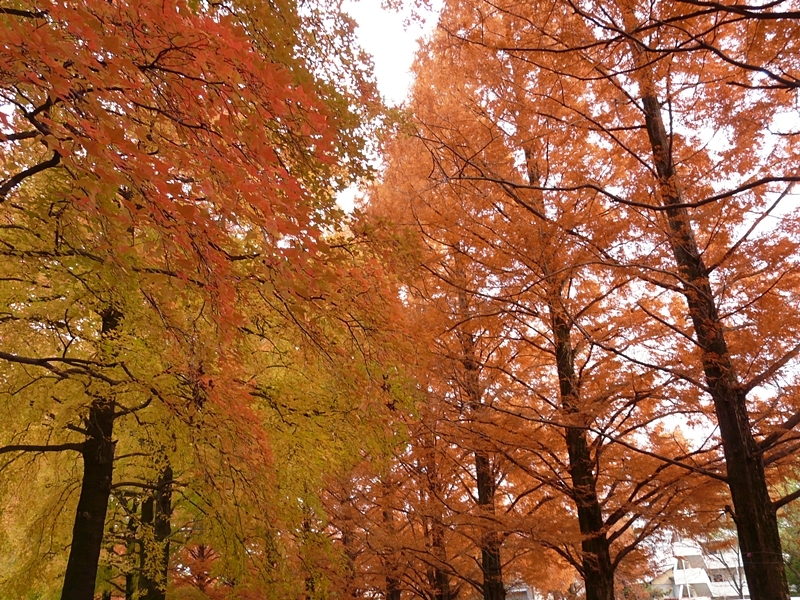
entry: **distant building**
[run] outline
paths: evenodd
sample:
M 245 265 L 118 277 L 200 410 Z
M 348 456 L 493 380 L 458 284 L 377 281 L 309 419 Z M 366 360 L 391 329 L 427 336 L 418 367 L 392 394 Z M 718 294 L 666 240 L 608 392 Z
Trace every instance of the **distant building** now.
M 668 562 L 671 566 L 652 581 L 653 588 L 665 594 L 665 599 L 703 598 L 714 600 L 733 600 L 750 598 L 745 578 L 741 556 L 737 547 L 714 549 L 718 544 L 702 544 L 681 539 L 672 545 L 673 556 Z
M 537 600 L 537 597 L 533 591 L 525 583 L 519 582 L 508 587 L 506 593 L 506 600 Z

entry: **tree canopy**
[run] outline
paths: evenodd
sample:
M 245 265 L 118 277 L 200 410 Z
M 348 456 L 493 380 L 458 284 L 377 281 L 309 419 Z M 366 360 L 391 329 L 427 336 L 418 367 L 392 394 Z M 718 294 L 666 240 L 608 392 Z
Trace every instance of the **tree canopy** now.
M 796 207 L 800 16 L 793 1 L 754 5 L 697 1 L 635 3 L 625 0 L 445 1 L 436 31 L 420 44 L 409 103 L 398 112 L 382 106 L 353 22 L 337 1 L 13 1 L 0 6 L 0 542 L 0 598 L 230 598 L 504 600 L 516 589 L 534 588 L 542 597 L 596 600 L 658 597 L 650 585 L 671 537 L 695 537 L 710 552 L 742 548 L 735 584 L 756 600 L 786 598 L 798 579 L 793 503 L 797 497 L 800 224 Z M 357 181 L 365 194 L 352 215 L 337 207 L 336 194 Z M 382 166 L 369 165 L 378 148 Z

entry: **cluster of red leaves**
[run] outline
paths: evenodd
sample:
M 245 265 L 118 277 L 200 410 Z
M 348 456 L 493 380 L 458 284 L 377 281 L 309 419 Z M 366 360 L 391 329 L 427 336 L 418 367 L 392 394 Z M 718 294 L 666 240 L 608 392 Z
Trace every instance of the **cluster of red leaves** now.
M 183 0 L 84 3 L 40 2 L 28 9 L 3 9 L 4 44 L 0 48 L 0 101 L 16 110 L 0 113 L 0 126 L 6 139 L 28 144 L 30 158 L 0 184 L 0 203 L 25 179 L 56 164 L 66 169 L 74 181 L 72 202 L 116 225 L 119 234 L 103 241 L 120 258 L 131 252 L 150 257 L 153 268 L 202 282 L 220 307 L 231 309 L 235 257 L 258 257 L 257 263 L 273 270 L 287 264 L 298 266 L 315 249 L 317 238 L 333 204 L 331 198 L 318 193 L 335 161 L 324 103 L 317 98 L 312 84 L 300 82 L 302 69 L 276 49 L 293 41 L 292 8 L 271 12 L 274 29 L 254 34 L 257 12 L 201 5 Z

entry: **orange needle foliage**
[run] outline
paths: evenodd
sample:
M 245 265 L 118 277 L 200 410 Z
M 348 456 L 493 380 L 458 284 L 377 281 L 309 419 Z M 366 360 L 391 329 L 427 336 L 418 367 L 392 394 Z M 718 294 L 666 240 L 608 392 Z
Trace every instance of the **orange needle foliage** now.
M 461 256 L 483 275 L 466 285 L 440 265 L 423 265 L 451 289 L 428 295 L 424 301 L 455 306 L 465 291 L 486 304 L 493 320 L 506 313 L 507 324 L 496 330 L 473 315 L 460 315 L 447 331 L 473 326 L 508 351 L 511 359 L 481 362 L 483 368 L 504 370 L 512 380 L 498 387 L 511 398 L 514 413 L 542 424 L 544 432 L 563 431 L 568 456 L 555 459 L 556 441 L 543 437 L 528 464 L 518 457 L 536 447 L 505 431 L 484 437 L 517 449 L 516 460 L 535 478 L 558 464 L 556 472 L 578 512 L 582 550 L 572 561 L 585 577 L 588 598 L 613 598 L 613 569 L 635 544 L 610 559 L 613 543 L 647 513 L 654 529 L 666 522 L 683 528 L 687 487 L 695 476 L 708 477 L 714 490 L 693 510 L 723 511 L 718 483 L 727 483 L 752 597 L 777 598 L 787 594 L 774 510 L 799 494 L 771 500 L 768 489 L 793 467 L 798 409 L 795 376 L 798 355 L 797 272 L 797 216 L 786 203 L 797 176 L 796 111 L 790 92 L 796 89 L 796 12 L 708 3 L 544 2 L 529 4 L 469 1 L 446 3 L 437 35 L 419 57 L 411 127 L 389 146 L 386 180 L 376 199 L 381 214 L 414 227 L 433 254 Z M 694 436 L 672 435 L 677 418 L 698 431 Z M 491 416 L 498 429 L 523 430 Z M 633 537 L 647 537 L 647 525 Z

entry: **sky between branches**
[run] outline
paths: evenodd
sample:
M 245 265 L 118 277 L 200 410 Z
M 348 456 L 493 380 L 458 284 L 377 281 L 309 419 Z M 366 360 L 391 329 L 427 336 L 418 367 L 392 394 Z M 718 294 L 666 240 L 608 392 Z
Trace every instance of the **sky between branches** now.
M 407 26 L 403 25 L 410 13 L 409 9 L 398 11 L 381 8 L 381 0 L 347 0 L 344 5 L 345 10 L 359 23 L 357 34 L 364 48 L 375 58 L 375 72 L 381 93 L 390 105 L 400 105 L 405 99 L 411 83 L 410 69 L 417 47 L 417 42 L 420 37 L 426 35 L 435 27 L 438 8 L 441 2 L 433 2 L 436 8 L 430 12 L 421 14 L 425 19 L 423 23 L 415 22 Z

